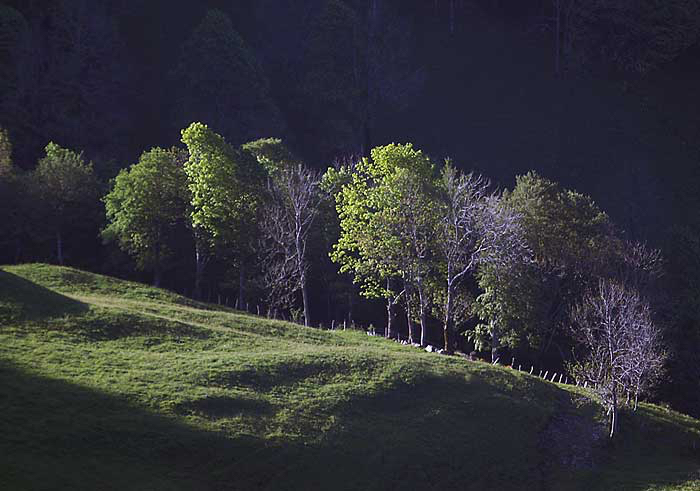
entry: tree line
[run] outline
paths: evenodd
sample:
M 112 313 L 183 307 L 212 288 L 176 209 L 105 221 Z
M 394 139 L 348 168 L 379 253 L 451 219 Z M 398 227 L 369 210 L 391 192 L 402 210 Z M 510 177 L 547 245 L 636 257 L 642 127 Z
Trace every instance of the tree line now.
M 700 412 L 700 340 L 698 184 L 694 99 L 679 81 L 693 79 L 675 76 L 698 40 L 700 12 L 696 0 L 653 1 L 493 0 L 315 0 L 307 2 L 252 0 L 174 4 L 158 0 L 140 6 L 137 17 L 127 1 L 7 1 L 0 8 L 0 122 L 12 138 L 14 153 L 6 137 L 0 151 L 8 177 L 1 186 L 0 262 L 48 260 L 142 281 L 150 274 L 162 285 L 207 300 L 230 297 L 230 303 L 280 317 L 330 324 L 334 319 L 382 325 L 391 318 L 391 334 L 445 346 L 445 334 L 463 350 L 506 351 L 558 370 L 573 359 L 572 307 L 600 289 L 599 278 L 625 286 L 641 275 L 628 273 L 637 248 L 630 238 L 646 237 L 665 250 L 665 276 L 631 288 L 651 303 L 669 349 L 666 380 L 657 393 L 688 413 Z M 514 258 L 464 254 L 481 243 L 450 250 L 438 238 L 467 225 L 433 218 L 447 213 L 441 163 L 434 165 L 434 176 L 414 186 L 428 197 L 404 205 L 415 221 L 398 220 L 388 204 L 378 215 L 341 220 L 336 200 L 351 200 L 342 183 L 316 173 L 338 157 L 350 170 L 335 169 L 344 178 L 369 172 L 352 154 L 367 156 L 377 143 L 396 140 L 398 134 L 420 142 L 423 149 L 456 157 L 456 168 L 476 167 L 509 190 L 493 198 L 494 186 L 466 186 L 492 204 L 475 206 L 469 217 L 485 216 L 526 237 Z M 226 140 L 237 166 L 210 177 L 210 169 L 169 172 L 157 163 L 166 157 L 154 152 L 150 168 L 134 171 L 162 176 L 161 185 L 185 189 L 184 194 L 162 204 L 159 191 L 149 195 L 162 209 L 158 239 L 124 235 L 105 212 L 103 197 L 117 188 L 109 180 L 146 147 L 171 144 L 190 121 L 205 121 Z M 301 160 L 313 176 L 312 192 L 284 190 Z M 231 180 L 248 201 L 225 211 L 220 207 L 234 198 L 209 186 L 215 180 Z M 280 147 L 273 141 L 258 141 L 255 159 L 242 145 L 261 135 L 278 135 L 296 155 L 274 156 Z M 352 243 L 340 233 L 353 225 L 360 232 L 386 238 L 386 244 Z M 140 200 L 114 196 L 128 204 L 115 221 L 138 224 Z M 287 201 L 302 205 L 313 197 L 312 214 L 287 219 Z M 463 239 L 466 245 L 497 227 L 484 218 Z M 190 157 L 189 148 L 159 148 L 184 168 Z M 568 188 L 590 192 L 630 235 L 623 234 L 590 199 Z M 406 199 L 388 183 L 389 194 L 368 187 L 372 199 Z M 53 160 L 72 160 L 76 175 L 60 177 Z M 284 175 L 265 170 L 272 160 L 290 162 Z M 427 230 L 422 220 L 432 220 L 443 228 Z M 389 178 L 403 185 L 409 176 L 398 175 Z M 365 271 L 381 271 L 378 277 L 364 279 Z M 63 147 L 44 148 L 51 138 Z M 189 180 L 198 182 L 197 192 L 190 191 Z M 512 211 L 494 213 L 508 203 Z
M 49 143 L 35 169 L 24 174 L 13 166 L 8 132 L 0 131 L 0 184 L 6 207 L 2 238 L 20 250 L 27 237 L 23 224 L 39 221 L 41 233 L 55 240 L 55 259 L 65 264 L 65 236 L 79 224 L 94 223 L 98 199 L 104 204 L 105 218 L 100 237 L 131 256 L 137 268 L 152 272 L 154 285 L 159 286 L 170 262 L 181 253 L 191 254 L 194 281 L 191 291 L 193 298 L 202 299 L 202 285 L 210 263 L 234 264 L 238 274 L 236 283 L 224 275 L 222 288 L 237 291 L 238 305 L 243 309 L 248 283 L 260 282 L 256 300 L 268 316 L 290 318 L 311 327 L 312 313 L 309 290 L 314 245 L 331 244 L 325 252 L 337 266 L 339 274 L 347 274 L 363 296 L 386 302 L 385 336 L 422 346 L 436 342 L 435 327 L 439 325 L 444 353 L 453 354 L 461 334 L 479 351 L 490 350 L 494 362 L 504 349 L 543 354 L 555 346 L 573 376 L 591 383 L 611 411 L 611 437 L 617 424 L 618 397 L 632 394 L 636 402 L 660 375 L 665 354 L 654 306 L 663 262 L 659 251 L 628 240 L 591 198 L 567 189 L 532 172 L 517 178 L 513 190 L 496 190 L 485 176 L 462 171 L 448 159 L 440 165 L 410 144 L 391 144 L 373 148 L 369 156 L 335 163 L 324 174 L 309 168 L 277 138 L 257 139 L 236 148 L 204 123 L 195 122 L 181 131 L 181 147 L 153 148 L 143 153 L 137 163 L 121 170 L 104 189 L 81 153 Z M 399 310 L 405 318 L 405 333 L 396 322 Z

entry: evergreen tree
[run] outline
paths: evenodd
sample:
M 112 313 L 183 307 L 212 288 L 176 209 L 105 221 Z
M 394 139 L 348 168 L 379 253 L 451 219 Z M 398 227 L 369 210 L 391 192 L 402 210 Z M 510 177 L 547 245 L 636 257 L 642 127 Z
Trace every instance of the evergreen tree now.
M 183 45 L 178 64 L 174 72 L 176 87 L 176 120 L 181 124 L 191 121 L 205 121 L 218 131 L 232 144 L 237 145 L 263 135 L 278 134 L 282 131 L 281 117 L 269 94 L 269 83 L 260 65 L 241 37 L 234 29 L 228 15 L 218 10 L 209 10 L 202 21 Z
M 15 82 L 4 95 L 2 116 L 10 120 L 4 122 L 16 129 L 17 137 L 23 145 L 36 147 L 51 139 L 63 142 L 70 147 L 83 149 L 92 156 L 119 155 L 123 150 L 124 133 L 127 129 L 127 83 L 129 68 L 123 57 L 124 45 L 113 14 L 113 6 L 106 3 L 87 0 L 61 0 L 49 4 L 41 10 L 35 9 L 14 50 L 14 61 L 11 72 Z

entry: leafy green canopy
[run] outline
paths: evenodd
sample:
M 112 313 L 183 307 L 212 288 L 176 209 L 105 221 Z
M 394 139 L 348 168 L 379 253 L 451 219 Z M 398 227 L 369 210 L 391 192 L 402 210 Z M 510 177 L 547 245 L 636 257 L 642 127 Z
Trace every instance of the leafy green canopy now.
M 186 219 L 189 196 L 183 165 L 187 158 L 186 152 L 176 148 L 170 149 L 154 148 L 141 155 L 139 162 L 121 171 L 115 179 L 112 190 L 103 198 L 109 223 L 102 233 L 106 240 L 116 240 L 121 248 L 136 257 L 138 267 L 144 269 L 158 266 L 158 262 L 168 255 L 167 246 L 168 240 L 177 226 L 183 224 Z
M 340 236 L 331 253 L 332 260 L 341 265 L 341 272 L 350 272 L 361 286 L 361 293 L 368 297 L 383 297 L 388 295 L 385 285 L 385 279 L 407 274 L 410 267 L 411 247 L 405 235 L 410 224 L 406 220 L 419 219 L 414 225 L 419 229 L 426 224 L 427 215 L 420 214 L 426 210 L 425 189 L 430 187 L 434 174 L 434 166 L 428 157 L 410 144 L 392 144 L 374 148 L 371 152 L 371 158 L 362 159 L 354 168 L 329 169 L 324 178 L 326 188 L 337 186 L 336 207 L 340 221 Z
M 103 215 L 100 205 L 100 187 L 91 162 L 86 162 L 82 153 L 67 149 L 52 142 L 45 147 L 46 154 L 39 162 L 30 179 L 31 193 L 38 198 L 34 207 L 37 214 L 36 221 L 42 225 L 34 228 L 37 235 L 43 236 L 47 239 L 56 240 L 56 258 L 61 265 L 64 261 L 64 242 L 68 239 L 74 243 L 82 237 L 93 237 L 94 229 Z
M 242 150 L 253 155 L 261 166 L 271 175 L 281 169 L 292 165 L 299 162 L 284 144 L 281 139 L 273 138 L 262 138 L 247 143 L 242 146 Z
M 532 171 L 527 174 L 516 178 L 516 186 L 510 194 L 506 192 L 504 198 L 506 202 L 522 215 L 528 241 L 538 262 L 546 267 L 575 269 L 582 272 L 588 269 L 592 260 L 605 261 L 608 243 L 610 224 L 608 216 L 601 210 L 590 197 L 571 190 L 563 189 L 559 184 L 541 177 Z
M 244 224 L 252 219 L 259 200 L 259 188 L 264 178 L 264 172 L 257 160 L 249 153 L 238 150 L 229 145 L 224 138 L 202 123 L 195 122 L 182 131 L 182 140 L 189 150 L 189 157 L 184 167 L 191 196 L 191 218 L 193 226 L 206 232 L 211 238 L 213 242 L 232 243 L 236 241 L 238 232 Z
M 98 202 L 99 190 L 98 183 L 93 170 L 92 162 L 86 162 L 83 153 L 64 148 L 55 143 L 51 142 L 45 148 L 45 156 L 39 160 L 37 167 L 34 172 L 34 182 L 43 201 L 46 227 L 59 230 L 85 216 L 85 208 L 98 209 L 95 202 Z
M 571 303 L 595 277 L 602 275 L 610 266 L 617 244 L 611 232 L 611 224 L 606 214 L 602 212 L 590 197 L 562 188 L 559 184 L 541 177 L 533 172 L 516 178 L 516 185 L 512 192 L 504 192 L 502 205 L 510 207 L 521 216 L 527 243 L 533 253 L 534 261 L 522 264 L 505 278 L 492 268 L 482 266 L 477 277 L 483 294 L 478 297 L 475 308 L 482 319 L 497 321 L 502 333 L 501 342 L 512 347 L 527 347 L 547 349 L 556 337 L 559 327 Z M 486 326 L 482 324 L 474 336 L 478 344 L 488 345 Z

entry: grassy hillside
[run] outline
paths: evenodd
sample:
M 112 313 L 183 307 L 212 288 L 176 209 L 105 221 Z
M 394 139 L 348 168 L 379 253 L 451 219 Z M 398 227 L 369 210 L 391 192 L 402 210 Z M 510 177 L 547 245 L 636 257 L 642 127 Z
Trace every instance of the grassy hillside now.
M 581 392 L 505 368 L 427 353 L 358 332 L 324 331 L 255 317 L 215 306 L 201 304 L 161 290 L 70 269 L 43 265 L 25 265 L 0 269 L 0 489 L 493 489 L 506 490 L 583 489 L 700 490 L 700 422 L 657 406 L 643 405 L 636 414 L 624 414 L 619 441 L 607 444 L 598 409 Z

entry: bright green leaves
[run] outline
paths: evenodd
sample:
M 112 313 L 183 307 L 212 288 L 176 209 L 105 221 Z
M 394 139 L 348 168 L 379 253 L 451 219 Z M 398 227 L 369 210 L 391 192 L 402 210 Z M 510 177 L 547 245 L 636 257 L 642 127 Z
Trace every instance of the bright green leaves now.
M 86 190 L 86 186 L 90 187 L 96 183 L 92 163 L 86 163 L 83 154 L 61 147 L 51 141 L 45 148 L 46 155 L 40 160 L 35 171 L 35 175 L 45 195 L 60 207 L 69 202 L 78 201 Z
M 192 208 L 191 217 L 193 225 L 207 232 L 214 242 L 230 243 L 235 241 L 243 223 L 251 218 L 257 206 L 259 198 L 257 188 L 261 183 L 264 173 L 258 161 L 249 153 L 238 150 L 229 145 L 223 137 L 201 123 L 195 122 L 182 131 L 182 140 L 189 150 L 189 158 L 184 167 L 190 192 Z
M 242 145 L 242 150 L 253 155 L 261 166 L 271 175 L 281 169 L 294 165 L 297 161 L 289 149 L 283 144 L 282 140 L 275 138 L 262 138 Z
M 329 169 L 324 178 L 325 187 L 338 186 L 339 190 L 336 194 L 336 206 L 340 220 L 340 237 L 331 254 L 333 260 L 341 265 L 341 271 L 352 273 L 356 282 L 361 284 L 363 295 L 370 297 L 382 297 L 387 295 L 384 279 L 392 277 L 402 277 L 416 268 L 415 260 L 421 261 L 421 252 L 427 245 L 430 235 L 430 224 L 435 210 L 432 202 L 431 191 L 433 182 L 434 166 L 428 157 L 408 144 L 403 145 L 392 144 L 372 149 L 371 158 L 362 159 L 354 168 Z
M 159 267 L 158 262 L 167 256 L 167 245 L 177 228 L 184 225 L 189 204 L 189 195 L 183 166 L 188 157 L 185 151 L 176 148 L 170 149 L 154 148 L 142 154 L 137 164 L 121 171 L 114 181 L 113 189 L 103 198 L 109 223 L 103 232 L 103 237 L 107 240 L 116 240 L 121 248 L 136 257 L 138 266 L 142 268 Z

